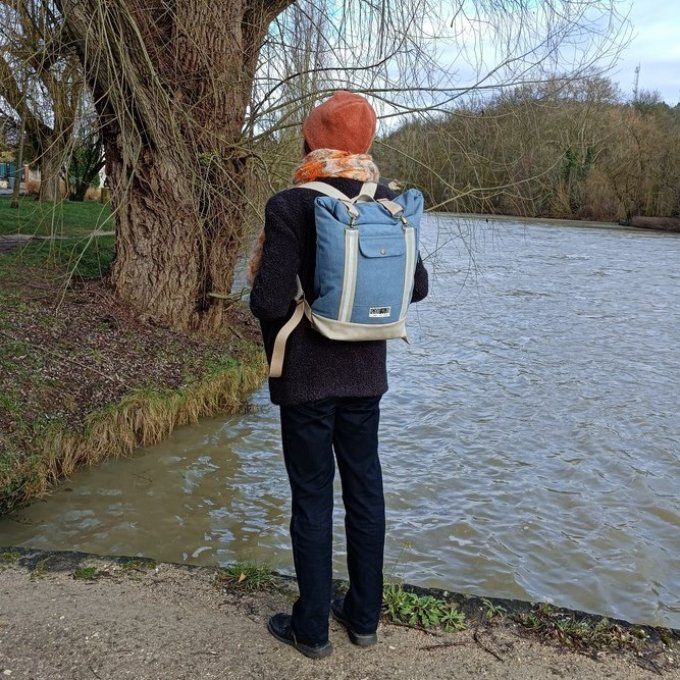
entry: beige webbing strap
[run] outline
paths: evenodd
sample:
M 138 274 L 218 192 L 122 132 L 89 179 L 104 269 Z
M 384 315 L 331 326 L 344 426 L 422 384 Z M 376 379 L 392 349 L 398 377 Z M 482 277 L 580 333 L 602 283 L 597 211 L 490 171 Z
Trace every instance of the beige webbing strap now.
M 378 186 L 378 182 L 367 182 L 363 185 L 361 193 L 369 196 L 374 197 Z
M 340 200 L 344 202 L 351 202 L 352 199 L 342 192 L 329 184 L 319 181 L 315 181 L 296 185 L 291 188 L 307 189 L 311 189 Z
M 292 188 L 300 188 L 311 189 L 340 200 L 344 202 L 355 202 L 364 196 L 373 200 L 378 186 L 376 182 L 367 182 L 363 183 L 358 195 L 354 198 L 350 198 L 345 194 L 331 185 L 321 181 L 314 181 L 293 186 Z
M 388 199 L 378 199 L 377 202 L 384 206 L 390 213 L 394 217 L 404 212 L 404 208 L 397 203 Z
M 281 377 L 282 373 L 285 354 L 285 349 L 288 338 L 301 321 L 304 314 L 305 300 L 299 300 L 292 316 L 280 330 L 276 337 L 273 349 L 269 373 L 269 377 L 274 378 Z
M 334 187 L 324 182 L 319 181 L 315 181 L 293 186 L 293 188 L 304 188 L 314 190 L 341 201 L 347 206 L 348 210 L 352 216 L 357 217 L 359 213 L 354 206 L 355 203 L 362 202 L 373 201 L 378 184 L 374 182 L 367 182 L 363 183 L 358 195 L 353 198 L 350 198 L 342 192 Z
M 377 189 L 377 183 L 373 182 L 365 182 L 362 186 L 358 195 L 353 198 L 352 203 L 372 201 L 375 200 L 374 196 Z
M 354 205 L 354 201 L 345 195 L 345 194 L 334 187 L 323 182 L 316 181 L 293 186 L 293 188 L 303 188 L 315 190 L 328 196 L 339 200 L 347 207 L 348 211 L 353 218 L 357 218 L 359 214 L 358 211 Z

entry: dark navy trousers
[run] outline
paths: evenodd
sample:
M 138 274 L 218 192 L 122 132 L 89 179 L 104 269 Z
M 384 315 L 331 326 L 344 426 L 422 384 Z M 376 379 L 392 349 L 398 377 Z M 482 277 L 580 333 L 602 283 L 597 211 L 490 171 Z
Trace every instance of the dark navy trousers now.
M 283 453 L 292 493 L 292 509 L 290 529 L 299 596 L 293 606 L 292 627 L 298 639 L 308 644 L 324 644 L 328 639 L 329 612 L 332 593 L 332 540 L 333 484 L 335 469 L 334 451 L 341 480 L 347 543 L 347 560 L 350 588 L 345 598 L 344 613 L 357 633 L 373 633 L 377 628 L 382 602 L 385 513 L 381 467 L 378 455 L 379 397 L 331 398 L 294 405 L 280 406 Z

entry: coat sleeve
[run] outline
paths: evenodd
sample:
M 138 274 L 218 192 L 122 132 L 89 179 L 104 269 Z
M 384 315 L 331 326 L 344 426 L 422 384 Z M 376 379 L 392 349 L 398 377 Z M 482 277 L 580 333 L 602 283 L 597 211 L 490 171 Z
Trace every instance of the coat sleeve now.
M 429 279 L 428 272 L 425 268 L 419 253 L 416 265 L 414 277 L 414 285 L 411 302 L 418 302 L 427 297 L 429 290 Z
M 254 279 L 250 295 L 250 310 L 256 318 L 264 320 L 280 319 L 287 315 L 297 292 L 297 276 L 301 260 L 301 251 L 302 245 L 296 232 L 291 226 L 292 213 L 286 209 L 279 197 L 275 196 L 268 201 L 265 210 L 265 220 L 264 229 L 265 237 L 259 271 Z

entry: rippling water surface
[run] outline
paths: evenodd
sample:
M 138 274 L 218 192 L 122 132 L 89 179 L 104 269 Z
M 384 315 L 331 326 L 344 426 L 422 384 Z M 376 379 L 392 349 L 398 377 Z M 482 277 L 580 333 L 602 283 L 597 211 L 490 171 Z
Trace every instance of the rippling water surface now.
M 411 582 L 482 594 L 540 600 L 642 622 L 680 627 L 680 408 L 680 236 L 578 226 L 429 217 L 424 232 L 423 254 L 430 253 L 431 296 L 411 310 L 410 344 L 392 342 L 389 365 L 390 392 L 382 400 L 381 447 L 388 513 L 385 571 Z M 293 570 L 288 532 L 289 494 L 280 448 L 276 407 L 269 403 L 266 388 L 253 395 L 254 411 L 244 416 L 216 419 L 178 430 L 167 442 L 140 451 L 134 458 L 108 462 L 95 469 L 81 471 L 49 497 L 0 521 L 0 543 L 132 555 L 205 564 L 261 559 L 282 570 Z M 337 479 L 335 562 L 338 575 L 345 575 L 341 498 Z

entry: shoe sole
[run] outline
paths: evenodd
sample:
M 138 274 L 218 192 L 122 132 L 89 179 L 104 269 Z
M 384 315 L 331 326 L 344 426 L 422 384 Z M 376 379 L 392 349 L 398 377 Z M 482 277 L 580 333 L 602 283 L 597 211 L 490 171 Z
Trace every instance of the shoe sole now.
M 336 613 L 332 608 L 331 610 L 331 614 L 334 619 L 345 628 L 346 631 L 351 642 L 355 645 L 361 647 L 369 647 L 375 645 L 377 642 L 377 634 L 358 634 L 353 631 L 347 621 Z
M 274 630 L 269 622 L 267 624 L 268 631 L 278 640 L 292 647 L 308 658 L 317 659 L 323 658 L 329 656 L 332 652 L 332 647 L 330 643 L 320 648 L 316 648 L 296 642 L 280 635 Z

